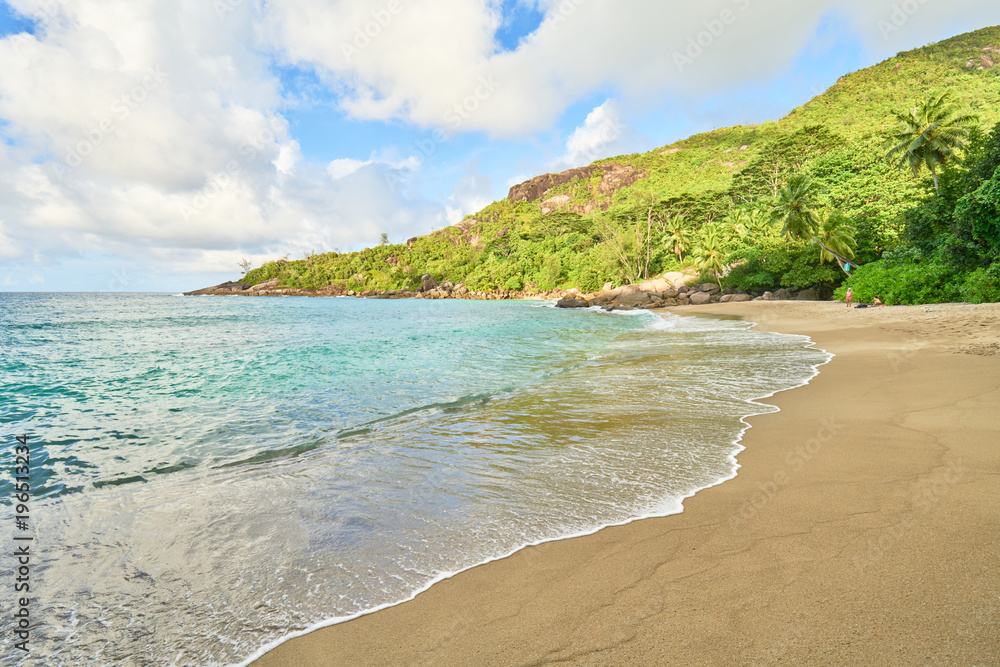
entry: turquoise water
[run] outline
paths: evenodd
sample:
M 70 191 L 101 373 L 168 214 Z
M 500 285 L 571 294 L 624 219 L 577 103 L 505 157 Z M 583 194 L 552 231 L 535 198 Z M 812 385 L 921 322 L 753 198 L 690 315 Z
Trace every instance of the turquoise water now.
M 33 528 L 41 560 L 32 572 L 35 627 L 31 659 L 41 664 L 237 664 L 291 633 L 403 600 L 442 577 L 533 543 L 578 534 L 639 517 L 677 512 L 681 498 L 731 476 L 743 417 L 773 409 L 749 401 L 807 381 L 828 355 L 806 347 L 806 338 L 751 332 L 745 322 L 554 309 L 542 302 L 186 297 L 157 294 L 0 294 L 0 417 L 4 425 L 3 470 L 11 470 L 14 434 L 32 435 Z M 3 619 L 3 659 L 12 660 L 10 624 Z M 13 478 L 5 473 L 0 490 L 9 499 Z M 0 576 L 10 577 L 11 560 L 0 560 Z

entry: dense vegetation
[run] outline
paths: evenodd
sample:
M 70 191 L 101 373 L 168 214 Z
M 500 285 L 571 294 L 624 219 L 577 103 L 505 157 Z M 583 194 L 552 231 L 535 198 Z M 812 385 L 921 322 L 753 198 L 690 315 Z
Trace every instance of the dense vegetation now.
M 313 289 L 336 282 L 356 291 L 417 288 L 422 274 L 464 285 L 475 291 L 542 291 L 576 286 L 587 293 L 610 281 L 619 284 L 638 281 L 665 271 L 694 270 L 707 280 L 745 290 L 817 287 L 821 294 L 831 295 L 847 278 L 861 301 L 877 296 L 890 303 L 947 300 L 998 300 L 1000 217 L 1000 130 L 991 127 L 1000 119 L 1000 28 L 989 28 L 901 54 L 875 66 L 843 77 L 835 86 L 776 122 L 714 130 L 648 152 L 600 160 L 591 178 L 579 178 L 548 190 L 542 199 L 564 194 L 562 205 L 542 206 L 542 202 L 497 201 L 459 224 L 419 238 L 407 245 L 384 243 L 357 253 L 326 253 L 295 261 L 276 260 L 248 272 L 243 281 L 254 283 L 277 277 L 284 285 Z M 602 185 L 603 169 L 612 164 L 633 167 L 646 175 L 633 184 L 610 192 Z
M 973 131 L 963 166 L 946 167 L 941 173 L 939 190 L 933 190 L 903 214 L 903 236 L 900 243 L 884 253 L 881 259 L 859 268 L 839 291 L 843 293 L 849 285 L 860 300 L 870 301 L 877 296 L 889 304 L 910 304 L 955 301 L 984 302 L 1000 302 L 1000 157 L 1000 122 L 987 135 Z

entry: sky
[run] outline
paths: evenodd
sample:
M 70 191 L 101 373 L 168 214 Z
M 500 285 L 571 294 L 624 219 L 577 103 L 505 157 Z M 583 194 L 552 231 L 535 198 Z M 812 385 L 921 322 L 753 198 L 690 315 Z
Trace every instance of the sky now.
M 1000 22 L 997 0 L 480 0 L 0 0 L 0 291 L 184 291 L 239 278 L 244 257 L 257 266 L 272 259 L 374 246 L 384 232 L 393 243 L 445 227 L 505 196 L 511 186 L 535 175 L 584 165 L 603 157 L 647 151 L 716 127 L 776 120 L 832 85 L 839 76 L 874 64 L 896 53 Z

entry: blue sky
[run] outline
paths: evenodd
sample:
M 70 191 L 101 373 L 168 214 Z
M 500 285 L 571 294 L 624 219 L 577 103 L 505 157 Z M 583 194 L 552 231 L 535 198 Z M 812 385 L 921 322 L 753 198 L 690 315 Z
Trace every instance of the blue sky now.
M 779 118 L 831 85 L 838 77 L 913 47 L 1000 22 L 993 2 L 960 0 L 945 7 L 913 0 L 902 15 L 897 2 L 756 0 L 665 1 L 661 0 L 286 0 L 264 4 L 247 0 L 222 0 L 190 6 L 158 0 L 133 5 L 120 0 L 0 0 L 0 185 L 0 291 L 182 291 L 239 277 L 237 262 L 373 246 L 383 231 L 395 242 L 456 222 L 506 193 L 512 184 L 541 173 L 578 166 L 606 156 L 653 149 L 703 130 Z

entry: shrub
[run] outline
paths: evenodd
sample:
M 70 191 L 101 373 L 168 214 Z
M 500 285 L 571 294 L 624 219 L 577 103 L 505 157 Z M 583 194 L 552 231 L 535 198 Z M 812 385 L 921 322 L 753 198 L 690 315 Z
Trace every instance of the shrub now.
M 856 269 L 851 277 L 834 294 L 835 298 L 844 300 L 848 286 L 852 288 L 855 300 L 859 302 L 872 302 L 876 296 L 888 305 L 912 305 L 926 303 L 939 303 L 959 300 L 960 294 L 952 269 L 940 262 L 928 262 L 905 264 L 879 260 Z
M 965 280 L 960 289 L 961 298 L 965 301 L 976 303 L 1000 302 L 1000 263 L 995 263 L 987 268 L 981 268 L 967 275 Z
M 581 292 L 588 293 L 596 291 L 602 287 L 609 279 L 608 275 L 594 266 L 586 266 L 580 273 L 577 285 Z
M 504 284 L 505 289 L 515 291 L 521 290 L 523 287 L 522 277 L 519 275 L 509 277 Z

